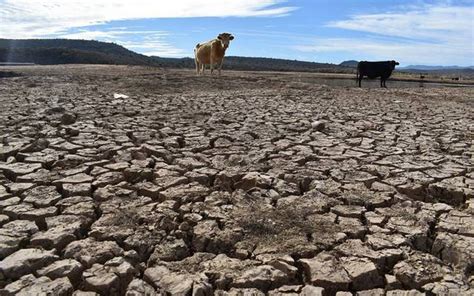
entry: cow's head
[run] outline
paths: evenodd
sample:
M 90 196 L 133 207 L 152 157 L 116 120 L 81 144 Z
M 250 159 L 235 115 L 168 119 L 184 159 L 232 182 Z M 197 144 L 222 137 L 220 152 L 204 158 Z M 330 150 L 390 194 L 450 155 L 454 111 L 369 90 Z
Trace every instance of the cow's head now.
M 391 68 L 394 69 L 395 69 L 395 66 L 399 65 L 399 62 L 398 62 L 394 60 L 393 60 L 389 63 L 391 63 Z
M 227 49 L 229 46 L 230 41 L 234 39 L 234 36 L 232 34 L 228 33 L 222 33 L 218 35 L 217 39 L 219 39 L 220 40 L 222 45 L 225 48 L 223 49 Z

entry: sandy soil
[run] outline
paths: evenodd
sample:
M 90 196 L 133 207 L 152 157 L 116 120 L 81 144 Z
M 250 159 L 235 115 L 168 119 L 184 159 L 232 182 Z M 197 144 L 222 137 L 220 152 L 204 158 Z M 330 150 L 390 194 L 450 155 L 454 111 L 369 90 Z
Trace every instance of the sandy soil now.
M 3 294 L 33 295 L 41 293 L 57 295 L 167 295 L 356 295 L 468 295 L 474 292 L 474 176 L 473 168 L 474 88 L 433 86 L 421 88 L 416 84 L 387 83 L 389 89 L 377 89 L 375 81 L 360 89 L 337 81 L 329 83 L 319 74 L 224 72 L 223 77 L 198 77 L 191 71 L 119 66 L 54 66 L 48 67 L 8 67 L 20 77 L 0 78 L 0 287 Z M 129 96 L 114 98 L 114 93 Z

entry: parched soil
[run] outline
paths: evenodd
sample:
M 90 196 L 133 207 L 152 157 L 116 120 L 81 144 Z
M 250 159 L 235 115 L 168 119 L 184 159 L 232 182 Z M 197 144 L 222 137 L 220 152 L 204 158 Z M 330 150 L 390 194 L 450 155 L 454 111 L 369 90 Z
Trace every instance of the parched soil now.
M 335 84 L 325 85 L 318 74 L 225 72 L 222 77 L 197 77 L 192 71 L 118 66 L 8 67 L 19 77 L 0 78 L 0 295 L 259 295 L 472 295 L 474 282 L 474 88 L 399 86 L 388 81 L 389 89 L 355 87 Z

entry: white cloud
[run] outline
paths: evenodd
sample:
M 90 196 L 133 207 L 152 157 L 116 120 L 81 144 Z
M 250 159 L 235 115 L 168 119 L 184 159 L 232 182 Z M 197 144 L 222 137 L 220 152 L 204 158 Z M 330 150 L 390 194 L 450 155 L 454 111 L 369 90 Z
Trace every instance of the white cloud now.
M 163 18 L 214 17 L 272 17 L 285 15 L 295 9 L 286 5 L 287 0 L 234 0 L 230 1 L 216 0 L 174 0 L 170 1 L 150 0 L 11 0 L 0 0 L 0 38 L 51 38 L 90 39 L 113 42 L 144 54 L 170 57 L 191 56 L 192 54 L 171 45 L 166 39 L 167 33 L 158 31 L 142 31 L 125 28 L 103 29 L 91 30 L 91 26 L 103 25 L 112 21 Z
M 147 55 L 151 55 L 163 57 L 174 57 L 191 56 L 193 52 L 186 52 L 183 50 L 175 47 L 169 43 L 165 38 L 170 35 L 167 31 L 145 30 L 134 30 L 124 27 L 119 28 L 112 28 L 109 30 L 93 30 L 81 29 L 76 32 L 58 35 L 57 37 L 71 39 L 97 40 L 116 43 L 134 51 Z
M 472 42 L 474 22 L 474 8 L 470 6 L 423 5 L 418 7 L 411 7 L 411 10 L 406 11 L 377 14 L 356 15 L 347 20 L 337 21 L 329 23 L 328 26 L 331 27 L 352 30 L 397 37 L 431 40 L 453 40 L 466 41 L 467 38 Z
M 187 52 L 181 49 L 175 47 L 166 41 L 165 41 L 160 38 L 148 38 L 140 42 L 132 42 L 128 41 L 119 43 L 127 48 L 141 53 L 145 55 L 151 56 L 170 57 L 175 57 L 192 56 L 193 52 L 191 50 Z
M 314 40 L 310 45 L 299 45 L 292 48 L 304 52 L 329 53 L 342 53 L 349 54 L 353 59 L 360 60 L 390 60 L 394 59 L 400 62 L 404 65 L 413 64 L 442 65 L 451 65 L 455 64 L 462 65 L 472 65 L 472 52 L 445 44 L 439 44 L 426 42 L 412 41 L 393 41 L 381 40 L 370 38 L 332 38 L 326 39 Z
M 231 1 L 215 0 L 175 0 L 171 1 L 149 0 L 137 0 L 133 1 L 127 0 L 47 0 L 0 0 L 0 38 L 23 38 L 44 37 L 50 35 L 67 32 L 69 29 L 103 24 L 108 22 L 120 20 L 163 18 L 208 17 L 242 17 L 281 16 L 287 14 L 295 8 L 283 5 L 287 1 L 279 0 L 235 0 Z
M 367 33 L 369 36 L 351 38 L 315 39 L 312 43 L 295 46 L 297 50 L 308 52 L 339 52 L 348 53 L 359 59 L 389 59 L 396 58 L 404 64 L 418 63 L 435 64 L 457 64 L 470 65 L 474 64 L 474 8 L 470 6 L 449 6 L 445 4 L 433 5 L 424 5 L 404 7 L 396 11 L 384 13 L 355 15 L 346 20 L 332 22 L 327 25 L 329 27 Z

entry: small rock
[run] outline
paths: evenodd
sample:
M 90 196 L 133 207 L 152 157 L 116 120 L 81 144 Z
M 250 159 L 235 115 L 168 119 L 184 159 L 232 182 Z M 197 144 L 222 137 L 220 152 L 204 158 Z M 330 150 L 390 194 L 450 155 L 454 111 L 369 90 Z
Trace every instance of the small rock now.
M 271 266 L 267 265 L 262 265 L 250 269 L 244 272 L 241 276 L 236 278 L 232 284 L 233 287 L 242 288 L 255 288 L 265 291 L 288 283 L 290 279 L 288 275 L 281 271 Z
M 34 188 L 27 191 L 22 194 L 24 197 L 24 202 L 31 203 L 37 207 L 47 207 L 53 205 L 62 198 L 54 186 L 38 186 Z
M 73 259 L 64 259 L 55 262 L 37 271 L 38 276 L 46 276 L 52 279 L 62 278 L 67 276 L 71 282 L 75 285 L 79 284 L 81 277 L 82 272 L 84 268 L 82 266 L 79 262 Z
M 21 249 L 5 258 L 4 260 L 0 262 L 0 270 L 2 274 L 8 278 L 13 279 L 17 279 L 26 274 L 35 272 L 36 270 L 41 268 L 56 260 L 59 256 L 55 255 L 55 250 L 49 251 L 38 249 Z
M 72 124 L 76 122 L 77 116 L 75 114 L 71 113 L 63 113 L 61 117 L 61 123 L 64 125 L 68 125 Z
M 321 131 L 325 129 L 326 125 L 326 122 L 324 121 L 315 121 L 311 123 L 311 127 L 315 130 L 317 131 Z
M 6 175 L 10 175 L 12 179 L 14 179 L 19 176 L 29 174 L 34 172 L 42 168 L 42 164 L 32 163 L 19 163 L 21 162 L 11 164 L 0 162 L 0 171 L 4 171 Z
M 362 218 L 363 215 L 366 210 L 365 208 L 361 206 L 351 205 L 338 205 L 331 208 L 331 211 L 339 216 L 353 218 Z
M 385 290 L 380 288 L 379 289 L 375 289 L 360 291 L 356 293 L 356 296 L 385 296 Z
M 322 287 L 330 293 L 334 293 L 338 291 L 349 290 L 349 285 L 352 281 L 345 269 L 341 266 L 335 257 L 327 253 L 323 252 L 311 259 L 299 259 L 304 269 L 307 281 L 314 285 Z
M 413 289 L 414 290 L 391 290 L 386 292 L 386 296 L 426 296 L 426 293 L 421 292 Z
M 474 237 L 465 236 L 443 232 L 439 232 L 433 244 L 432 248 L 431 253 L 442 260 L 446 263 L 452 265 L 463 272 L 467 272 L 474 267 Z
M 396 278 L 395 276 L 388 274 L 386 274 L 385 277 L 385 282 L 386 284 L 385 288 L 387 291 L 390 290 L 402 289 L 403 288 L 401 284 Z
M 65 197 L 80 196 L 88 196 L 91 194 L 92 190 L 92 186 L 90 183 L 70 184 L 64 183 L 66 184 L 62 184 L 63 193 Z
M 170 270 L 163 266 L 156 266 L 158 267 L 149 268 L 145 270 L 144 277 L 147 281 L 151 283 L 157 288 L 162 288 L 168 293 L 172 295 L 188 295 L 188 293 L 191 293 L 193 285 L 193 280 L 187 275 L 174 273 L 170 272 Z
M 32 285 L 35 284 L 46 282 L 50 282 L 51 281 L 49 278 L 45 277 L 36 278 L 34 275 L 30 274 L 23 276 L 19 279 L 7 285 L 2 289 L 0 289 L 0 295 L 15 295 L 22 289 Z
M 380 276 L 374 263 L 372 263 L 369 259 L 365 258 L 350 257 L 348 258 L 341 258 L 342 267 L 345 269 L 352 280 L 352 286 L 355 290 L 359 291 L 367 289 L 377 288 L 383 286 L 383 278 Z
M 81 173 L 74 175 L 58 180 L 53 182 L 53 185 L 62 184 L 67 183 L 72 184 L 89 183 L 93 181 L 94 179 L 93 177 L 88 175 L 84 173 Z
M 151 296 L 158 296 L 159 294 L 153 287 L 144 281 L 140 279 L 133 279 L 128 286 L 125 296 L 144 296 L 142 295 Z
M 77 260 L 86 266 L 90 267 L 95 263 L 104 263 L 108 260 L 123 254 L 123 250 L 114 242 L 110 241 L 97 241 L 91 238 L 85 238 L 87 239 L 72 242 L 65 248 L 64 253 L 65 258 L 73 258 Z
M 321 296 L 325 295 L 324 290 L 325 292 L 324 288 L 320 287 L 316 287 L 311 285 L 305 285 L 302 289 L 300 295 L 303 296 Z
M 108 261 L 103 265 L 99 264 L 95 264 L 83 273 L 84 285 L 87 290 L 92 290 L 102 294 L 111 295 L 119 295 L 124 294 L 129 283 L 136 274 L 136 271 L 131 264 L 121 257 L 117 257 Z
M 71 295 L 74 296 L 100 296 L 100 294 L 96 293 L 97 292 L 87 291 L 77 290 Z
M 15 295 L 21 296 L 42 295 L 69 296 L 73 291 L 73 287 L 68 278 L 59 278 L 51 281 L 48 277 L 44 280 L 40 280 L 41 278 L 38 281 L 29 286 L 24 288 L 19 292 Z
M 183 239 L 177 239 L 173 241 L 166 241 L 159 244 L 155 246 L 155 249 L 148 262 L 148 266 L 152 266 L 156 263 L 160 261 L 178 261 L 183 259 L 187 257 L 190 253 L 188 248 Z
M 419 289 L 425 284 L 441 280 L 446 274 L 449 274 L 449 269 L 442 264 L 441 260 L 429 254 L 417 252 L 409 256 L 409 258 L 396 264 L 393 269 L 394 274 L 399 281 L 406 287 L 411 288 Z

